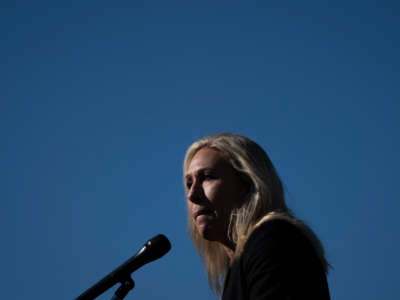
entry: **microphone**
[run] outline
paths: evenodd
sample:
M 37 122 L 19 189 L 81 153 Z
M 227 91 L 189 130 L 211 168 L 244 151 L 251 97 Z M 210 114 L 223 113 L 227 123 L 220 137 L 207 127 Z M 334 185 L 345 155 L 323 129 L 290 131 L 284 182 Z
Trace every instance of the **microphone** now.
M 130 279 L 130 274 L 146 264 L 160 258 L 170 250 L 171 245 L 168 239 L 163 234 L 159 234 L 146 242 L 142 248 L 137 253 L 98 282 L 74 300 L 90 300 L 94 299 L 117 283 Z

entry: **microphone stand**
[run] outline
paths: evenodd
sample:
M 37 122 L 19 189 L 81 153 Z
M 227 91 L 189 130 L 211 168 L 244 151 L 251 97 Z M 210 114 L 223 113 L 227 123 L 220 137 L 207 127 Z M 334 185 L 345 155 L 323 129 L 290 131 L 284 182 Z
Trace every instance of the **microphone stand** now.
M 120 300 L 124 299 L 128 292 L 134 288 L 135 284 L 129 274 L 126 274 L 119 282 L 121 283 L 120 287 L 116 290 L 111 300 Z M 96 284 L 96 285 L 92 287 L 83 293 L 78 297 L 74 300 L 92 300 L 96 298 L 109 288 L 109 287 L 104 288 L 103 286 L 100 290 L 99 286 L 102 286 L 102 282 L 104 282 L 104 278 L 101 282 Z
M 158 235 L 146 242 L 146 244 L 139 250 L 140 251 L 94 285 L 74 300 L 93 300 L 107 290 L 117 283 L 121 283 L 121 286 L 117 290 L 111 300 L 122 300 L 130 290 L 132 290 L 135 284 L 130 275 L 133 272 L 144 265 L 161 257 L 170 250 L 171 246 L 167 238 L 163 235 Z
M 125 298 L 129 291 L 133 289 L 135 284 L 131 277 L 129 276 L 124 280 L 122 281 L 120 287 L 115 291 L 114 296 L 110 299 L 113 300 L 121 300 Z

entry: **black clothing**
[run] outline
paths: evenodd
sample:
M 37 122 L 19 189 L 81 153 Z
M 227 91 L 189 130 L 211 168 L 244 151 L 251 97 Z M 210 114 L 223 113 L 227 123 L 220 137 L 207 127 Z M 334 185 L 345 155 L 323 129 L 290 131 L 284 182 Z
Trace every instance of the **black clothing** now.
M 330 299 L 326 276 L 321 263 L 309 239 L 294 225 L 285 220 L 275 219 L 264 222 L 253 231 L 246 242 L 242 253 L 232 264 L 226 278 L 222 300 L 278 300 L 289 299 L 293 300 L 304 299 L 310 300 L 314 299 L 325 300 Z

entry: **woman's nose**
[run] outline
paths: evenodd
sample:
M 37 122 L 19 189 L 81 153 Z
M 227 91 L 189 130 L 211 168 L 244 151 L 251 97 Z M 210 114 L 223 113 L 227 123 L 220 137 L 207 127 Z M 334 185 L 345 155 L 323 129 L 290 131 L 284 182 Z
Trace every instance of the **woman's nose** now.
M 194 203 L 198 203 L 201 199 L 202 193 L 202 189 L 201 184 L 195 181 L 191 186 L 187 194 L 187 199 L 192 202 Z

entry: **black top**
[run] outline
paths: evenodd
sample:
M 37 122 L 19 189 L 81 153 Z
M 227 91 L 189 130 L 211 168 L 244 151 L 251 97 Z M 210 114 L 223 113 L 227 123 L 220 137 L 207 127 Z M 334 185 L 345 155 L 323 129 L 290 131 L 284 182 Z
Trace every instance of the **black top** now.
M 275 219 L 263 223 L 252 232 L 244 247 L 241 256 L 234 261 L 227 275 L 223 292 L 222 300 L 286 300 L 309 299 L 330 300 L 329 291 L 326 276 L 321 263 L 309 239 L 294 225 L 285 220 Z

